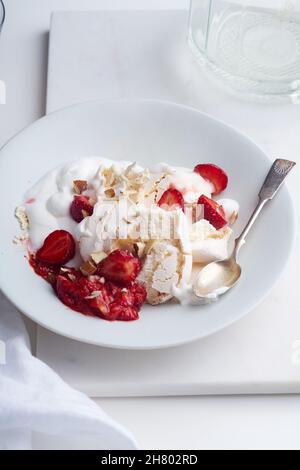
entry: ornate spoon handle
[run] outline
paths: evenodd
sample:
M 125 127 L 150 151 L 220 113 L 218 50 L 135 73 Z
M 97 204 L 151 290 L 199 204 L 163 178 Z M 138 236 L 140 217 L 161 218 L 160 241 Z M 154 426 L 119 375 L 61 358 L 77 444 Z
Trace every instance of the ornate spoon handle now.
M 286 178 L 289 173 L 296 164 L 297 163 L 287 160 L 281 159 L 277 159 L 273 164 L 267 176 L 265 181 L 259 194 L 259 198 L 262 200 L 270 200 L 274 197 Z
M 264 182 L 259 194 L 259 202 L 257 206 L 240 236 L 236 241 L 234 253 L 236 255 L 241 247 L 244 243 L 245 239 L 253 225 L 266 203 L 274 197 L 277 193 L 289 173 L 296 164 L 295 162 L 290 161 L 282 159 L 277 159 L 273 164 Z

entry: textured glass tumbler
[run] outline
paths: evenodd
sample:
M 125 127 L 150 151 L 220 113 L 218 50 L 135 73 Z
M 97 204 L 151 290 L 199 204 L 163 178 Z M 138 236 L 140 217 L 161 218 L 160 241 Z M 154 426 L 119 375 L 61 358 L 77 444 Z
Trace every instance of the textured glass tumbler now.
M 0 32 L 1 34 L 2 27 L 4 23 L 5 19 L 5 9 L 4 4 L 2 0 L 0 0 Z
M 300 103 L 300 0 L 191 0 L 188 38 L 193 51 L 203 65 L 221 79 L 224 84 L 239 95 L 270 102 L 276 101 Z

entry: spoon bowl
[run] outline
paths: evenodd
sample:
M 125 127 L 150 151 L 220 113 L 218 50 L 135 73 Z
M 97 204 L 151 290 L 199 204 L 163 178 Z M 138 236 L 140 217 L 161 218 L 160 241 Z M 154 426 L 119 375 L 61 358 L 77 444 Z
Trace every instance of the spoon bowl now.
M 220 296 L 226 292 L 236 284 L 241 276 L 242 270 L 240 266 L 236 261 L 234 257 L 232 257 L 226 260 L 211 263 L 204 267 L 197 278 L 194 288 L 195 292 L 198 297 L 206 297 L 211 298 Z

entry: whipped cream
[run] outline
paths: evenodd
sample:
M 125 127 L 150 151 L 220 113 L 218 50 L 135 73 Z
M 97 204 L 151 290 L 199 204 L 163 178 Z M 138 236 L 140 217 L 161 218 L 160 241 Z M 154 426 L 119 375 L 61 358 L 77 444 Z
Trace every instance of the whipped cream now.
M 167 189 L 174 188 L 181 192 L 186 204 L 191 205 L 196 203 L 201 195 L 211 198 L 215 186 L 188 168 L 175 167 L 162 163 L 146 170 L 135 163 L 126 161 L 118 162 L 98 157 L 91 157 L 68 163 L 49 172 L 32 188 L 26 193 L 22 207 L 28 221 L 29 249 L 34 253 L 42 246 L 45 239 L 50 233 L 58 229 L 67 230 L 73 235 L 78 244 L 80 256 L 85 261 L 89 260 L 92 254 L 101 252 L 108 253 L 118 248 L 132 250 L 138 244 L 142 254 L 141 258 L 143 266 L 138 279 L 146 285 L 149 303 L 154 304 L 165 302 L 174 297 L 182 303 L 197 304 L 203 303 L 196 294 L 196 287 L 193 281 L 193 270 L 213 261 L 229 258 L 232 251 L 234 242 L 234 233 L 230 226 L 236 219 L 239 209 L 238 202 L 228 199 L 217 201 L 224 206 L 226 220 L 230 224 L 218 231 L 205 219 L 192 224 L 181 209 L 166 211 L 156 204 Z M 70 206 L 74 197 L 74 180 L 87 180 L 87 189 L 82 193 L 95 202 L 93 215 L 85 217 L 78 225 L 70 215 Z M 119 220 L 116 222 L 116 205 Z M 81 263 L 77 258 L 73 263 Z
M 173 187 L 180 191 L 183 196 L 185 203 L 196 203 L 201 195 L 204 195 L 210 197 L 214 190 L 214 186 L 192 170 L 184 167 L 172 167 L 169 165 L 162 163 L 151 168 L 150 171 L 159 183 L 156 184 L 157 192 L 157 199 L 158 201 L 166 189 Z

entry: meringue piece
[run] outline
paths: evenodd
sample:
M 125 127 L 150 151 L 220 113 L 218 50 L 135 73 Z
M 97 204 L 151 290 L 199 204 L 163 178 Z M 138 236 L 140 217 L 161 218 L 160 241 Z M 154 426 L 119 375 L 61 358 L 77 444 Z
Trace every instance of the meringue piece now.
M 231 228 L 227 226 L 220 230 L 216 230 L 207 220 L 203 219 L 192 225 L 190 236 L 191 246 L 193 261 L 195 263 L 208 263 L 219 260 L 227 259 L 231 254 L 234 247 L 234 234 Z
M 179 248 L 165 241 L 154 242 L 146 258 L 141 272 L 137 279 L 146 286 L 147 294 L 147 301 L 152 305 L 160 304 L 169 301 L 173 296 L 173 288 L 188 280 L 191 273 L 192 260 L 191 255 L 187 255 L 182 253 Z

